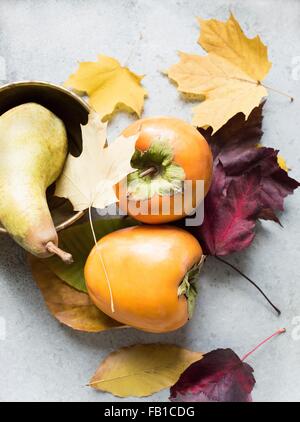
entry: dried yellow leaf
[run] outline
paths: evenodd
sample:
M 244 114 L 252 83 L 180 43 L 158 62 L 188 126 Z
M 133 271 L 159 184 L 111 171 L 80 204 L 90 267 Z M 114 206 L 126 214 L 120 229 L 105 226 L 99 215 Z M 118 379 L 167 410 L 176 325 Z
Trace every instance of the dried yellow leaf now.
M 113 328 L 122 327 L 122 325 L 109 317 L 99 310 L 91 301 L 88 294 L 79 291 L 71 287 L 65 283 L 48 268 L 46 262 L 30 255 L 29 262 L 33 276 L 42 293 L 48 308 L 53 315 L 58 321 L 67 326 L 76 330 L 88 332 L 98 332 L 108 330 Z
M 168 71 L 168 76 L 178 84 L 178 90 L 185 93 L 201 96 L 205 96 L 205 100 L 193 109 L 193 125 L 200 127 L 206 127 L 211 126 L 213 129 L 213 133 L 219 129 L 231 118 L 236 114 L 240 112 L 244 113 L 247 119 L 252 110 L 260 104 L 262 98 L 267 96 L 267 90 L 237 67 L 233 65 L 225 59 L 214 54 L 209 54 L 203 57 L 195 55 L 180 53 L 180 62 L 172 66 Z
M 142 397 L 150 395 L 174 384 L 185 369 L 194 362 L 202 358 L 202 354 L 198 352 L 193 352 L 173 345 L 159 344 L 146 344 L 144 345 L 137 345 L 121 349 L 112 353 L 103 361 L 90 382 L 90 386 L 101 391 L 109 392 L 118 397 L 130 397 L 128 396 Z
M 212 19 L 207 21 L 199 19 L 201 33 L 198 42 L 209 54 L 203 57 L 195 55 L 180 53 L 180 62 L 173 66 L 167 71 L 167 76 L 178 84 L 178 90 L 203 102 L 193 109 L 193 122 L 195 126 L 206 128 L 210 126 L 213 128 L 213 133 L 219 129 L 231 118 L 240 112 L 244 113 L 246 120 L 254 108 L 258 106 L 263 98 L 267 96 L 267 89 L 260 83 L 271 67 L 267 54 L 267 49 L 258 36 L 252 39 L 246 37 L 235 17 L 231 14 L 227 22 L 223 22 Z
M 262 81 L 268 73 L 272 65 L 268 58 L 267 48 L 262 42 L 259 35 L 252 39 L 247 38 L 238 22 L 231 12 L 229 19 L 225 22 L 220 21 L 213 19 L 208 20 L 198 19 L 201 31 L 198 43 L 209 53 L 213 53 L 227 60 L 241 69 L 252 78 L 257 81 Z
M 102 55 L 100 55 L 97 62 L 81 62 L 77 71 L 68 78 L 65 85 L 79 91 L 86 92 L 89 97 L 89 102 L 92 107 L 101 117 L 103 121 L 109 120 L 113 112 L 118 108 L 127 111 L 128 109 L 140 116 L 143 108 L 144 99 L 147 94 L 146 90 L 141 85 L 141 81 L 143 77 L 136 74 L 126 67 L 122 67 L 116 59 Z

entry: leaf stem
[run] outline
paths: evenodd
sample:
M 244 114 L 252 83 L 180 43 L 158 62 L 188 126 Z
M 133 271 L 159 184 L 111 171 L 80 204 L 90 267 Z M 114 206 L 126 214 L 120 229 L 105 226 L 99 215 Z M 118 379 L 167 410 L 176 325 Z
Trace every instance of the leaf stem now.
M 238 78 L 231 78 L 243 82 L 248 82 L 249 84 L 253 84 L 257 86 L 262 86 L 270 91 L 277 92 L 277 94 L 284 95 L 284 96 L 289 98 L 292 104 L 295 98 L 285 92 L 281 91 L 280 90 L 264 84 L 260 81 L 255 81 L 250 79 Z
M 267 89 L 274 92 L 287 97 L 291 100 L 289 101 L 292 102 L 294 101 L 294 97 L 282 91 L 276 89 L 265 84 L 258 80 L 257 81 L 240 78 L 232 78 L 240 81 L 249 83 L 254 84 L 258 86 L 262 86 Z
M 257 84 L 260 85 L 269 90 L 277 93 L 284 96 L 288 97 L 290 100 L 291 103 L 292 101 L 293 103 L 294 99 L 295 98 L 290 95 L 284 92 L 271 87 L 259 81 L 258 80 Z
M 109 291 L 111 306 L 111 310 L 113 314 L 115 312 L 113 296 L 112 290 L 105 264 L 102 255 L 101 250 L 98 245 L 96 236 L 93 224 L 91 208 L 93 207 L 90 204 L 88 211 L 90 225 L 95 245 L 101 264 L 103 268 L 108 287 Z
M 260 343 L 254 348 L 244 355 L 241 360 L 243 361 L 245 360 L 253 353 L 264 344 L 274 337 L 281 334 L 286 332 L 286 330 L 287 329 L 284 328 L 280 329 L 264 340 Z
M 240 270 L 232 264 L 227 261 L 223 259 L 218 256 L 215 256 L 215 258 L 224 264 L 228 266 L 234 270 L 249 282 L 257 289 L 278 314 L 278 316 L 281 315 L 281 311 L 273 304 L 260 287 L 252 280 Z
M 73 263 L 74 262 L 73 258 L 71 254 L 64 251 L 57 246 L 51 241 L 49 241 L 46 245 L 46 250 L 50 253 L 57 255 L 63 262 L 69 265 Z

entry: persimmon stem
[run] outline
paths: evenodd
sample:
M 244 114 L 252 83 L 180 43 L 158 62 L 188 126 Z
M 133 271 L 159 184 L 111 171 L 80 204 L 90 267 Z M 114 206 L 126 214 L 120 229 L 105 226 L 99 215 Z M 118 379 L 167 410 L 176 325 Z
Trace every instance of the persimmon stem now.
M 293 102 L 295 98 L 290 95 L 284 92 L 271 87 L 266 85 L 263 83 L 259 81 L 258 80 L 257 84 L 260 85 L 269 90 L 277 93 L 284 96 L 288 97 L 290 100 L 290 102 Z
M 71 254 L 64 251 L 57 246 L 51 241 L 49 241 L 46 245 L 46 250 L 50 253 L 57 255 L 64 263 L 68 264 L 68 265 L 73 263 L 74 262 L 73 258 Z
M 158 170 L 153 166 L 140 173 L 139 177 L 140 175 L 140 177 L 144 177 L 146 176 L 152 174 Z
M 254 348 L 244 355 L 241 360 L 244 361 L 253 353 L 258 349 L 264 344 L 274 337 L 281 334 L 286 332 L 286 330 L 287 329 L 284 328 L 280 329 L 264 340 L 260 343 Z
M 113 314 L 115 312 L 113 296 L 112 290 L 108 275 L 105 264 L 103 258 L 101 250 L 98 245 L 96 236 L 93 224 L 91 208 L 93 207 L 89 206 L 88 212 L 90 225 L 95 245 L 98 255 L 100 259 L 101 265 L 103 268 L 108 287 L 109 291 L 111 306 L 111 310 Z
M 215 256 L 215 258 L 224 264 L 228 266 L 238 273 L 239 274 L 254 286 L 262 295 L 273 308 L 277 313 L 279 317 L 280 314 L 281 316 L 281 311 L 273 304 L 260 287 L 252 280 L 240 270 L 232 264 L 227 261 L 223 259 L 218 256 Z

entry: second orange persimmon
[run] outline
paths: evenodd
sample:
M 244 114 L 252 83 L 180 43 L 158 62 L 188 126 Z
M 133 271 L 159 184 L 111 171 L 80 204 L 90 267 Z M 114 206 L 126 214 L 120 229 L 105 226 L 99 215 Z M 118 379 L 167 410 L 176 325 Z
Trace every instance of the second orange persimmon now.
M 109 234 L 102 238 L 92 250 L 87 260 L 84 271 L 86 283 L 90 297 L 98 308 L 114 319 L 123 323 L 145 331 L 160 333 L 176 330 L 184 325 L 192 314 L 195 302 L 196 290 L 194 284 L 196 280 L 203 257 L 201 246 L 194 236 L 182 229 L 165 225 L 159 226 L 152 226 L 142 225 L 119 230 Z M 112 293 L 114 312 L 112 308 L 110 289 Z
M 132 166 L 137 170 L 128 176 L 125 188 L 124 183 L 117 186 L 117 194 L 119 198 L 121 208 L 137 220 L 149 224 L 160 224 L 177 220 L 189 214 L 203 200 L 209 189 L 211 183 L 213 159 L 210 148 L 203 136 L 194 127 L 179 119 L 167 117 L 157 117 L 138 120 L 123 131 L 123 135 L 127 137 L 137 134 L 136 152 L 132 160 Z M 191 184 L 188 195 L 184 187 L 187 180 Z M 200 194 L 196 184 L 203 181 L 203 188 Z

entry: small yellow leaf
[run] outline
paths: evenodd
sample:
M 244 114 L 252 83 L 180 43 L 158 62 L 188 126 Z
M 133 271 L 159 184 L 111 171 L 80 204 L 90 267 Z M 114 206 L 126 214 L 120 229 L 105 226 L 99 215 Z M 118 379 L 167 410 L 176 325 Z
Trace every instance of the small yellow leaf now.
M 180 62 L 172 66 L 168 71 L 168 76 L 178 84 L 178 90 L 185 93 L 201 96 L 205 96 L 205 100 L 193 109 L 193 125 L 200 127 L 206 127 L 211 126 L 213 129 L 213 133 L 222 127 L 228 120 L 239 112 L 243 112 L 247 119 L 253 108 L 259 105 L 261 101 L 267 94 L 266 89 L 237 67 L 221 57 L 214 54 L 209 54 L 203 57 L 195 55 L 180 53 Z
M 267 48 L 262 42 L 259 35 L 252 39 L 247 38 L 233 14 L 231 12 L 229 19 L 225 22 L 219 21 L 214 19 L 206 20 L 198 19 L 201 31 L 198 43 L 209 53 L 213 53 L 227 60 L 238 67 L 256 81 L 261 81 L 266 77 L 272 65 L 268 58 Z
M 122 135 L 105 148 L 106 138 L 106 124 L 102 123 L 97 113 L 92 112 L 89 116 L 88 125 L 81 126 L 83 143 L 81 156 L 75 157 L 69 154 L 63 172 L 56 185 L 55 196 L 68 198 L 76 211 L 85 210 L 91 206 L 102 209 L 118 201 L 114 190 L 114 186 L 134 170 L 131 166 L 130 162 L 135 150 L 135 145 L 138 135 L 126 138 L 126 141 Z
M 150 395 L 174 384 L 185 369 L 194 362 L 202 358 L 202 354 L 198 352 L 193 352 L 174 345 L 160 344 L 146 344 L 144 345 L 137 345 L 121 349 L 112 353 L 103 361 L 90 382 L 90 386 L 101 391 L 109 392 L 119 397 L 130 397 L 128 396 L 142 397 Z
M 101 117 L 103 121 L 108 120 L 113 112 L 118 108 L 127 111 L 128 109 L 140 116 L 143 108 L 144 99 L 147 94 L 146 90 L 141 85 L 141 81 L 144 77 L 136 74 L 126 67 L 122 67 L 118 61 L 110 57 L 100 55 L 97 62 L 84 62 L 80 63 L 77 72 L 71 75 L 65 83 L 65 85 L 74 89 L 86 92 L 89 97 L 89 102 L 92 107 Z
M 287 172 L 289 171 L 289 169 L 287 165 L 286 161 L 282 156 L 278 155 L 277 158 L 278 164 L 281 168 L 282 169 Z
M 88 332 L 98 332 L 115 328 L 122 327 L 122 324 L 112 319 L 98 309 L 91 301 L 87 293 L 80 292 L 66 284 L 48 268 L 45 261 L 29 255 L 29 262 L 33 276 L 42 293 L 48 308 L 55 318 L 62 323 L 76 330 Z

